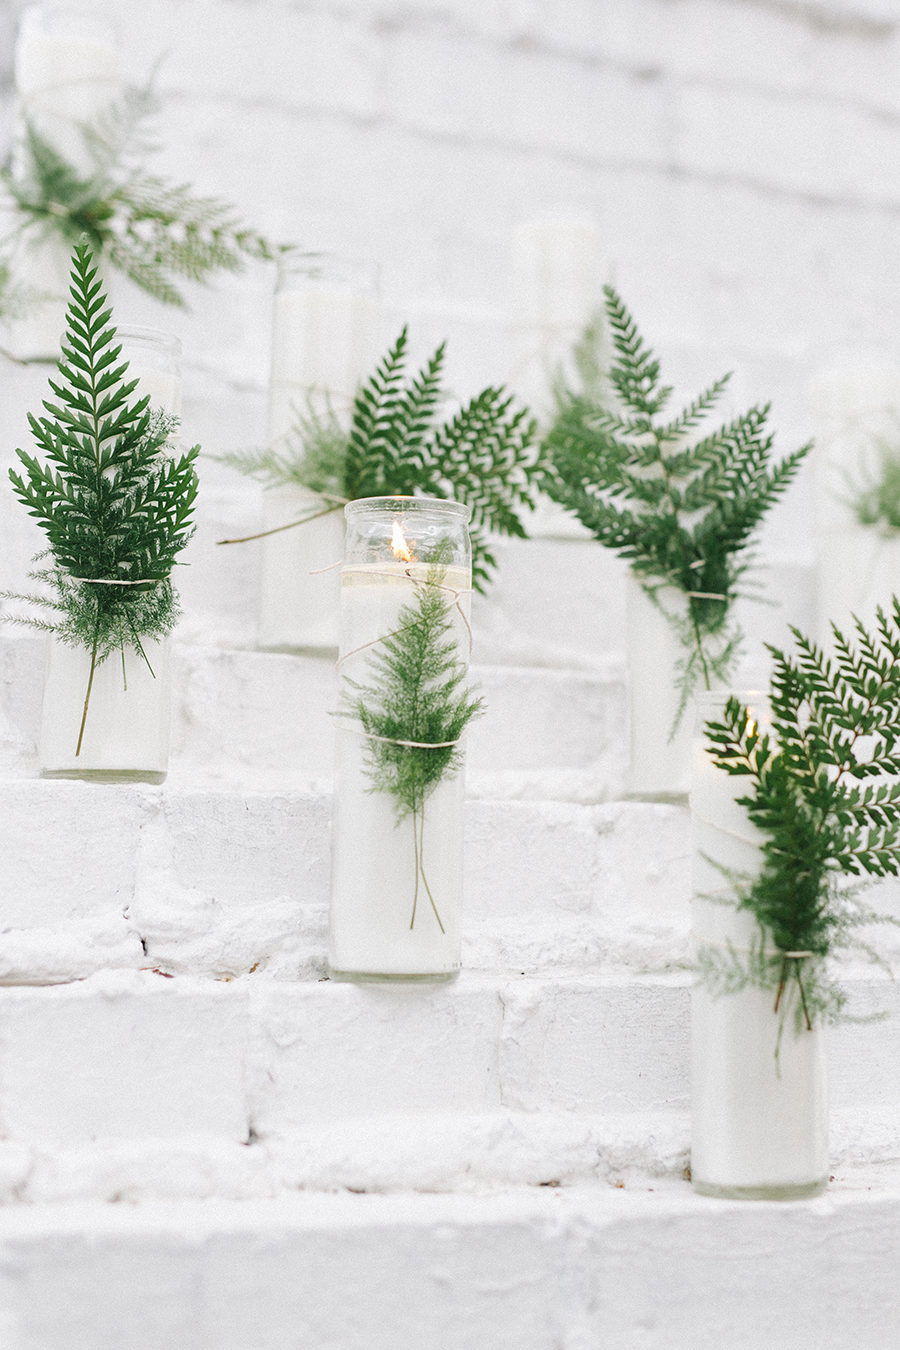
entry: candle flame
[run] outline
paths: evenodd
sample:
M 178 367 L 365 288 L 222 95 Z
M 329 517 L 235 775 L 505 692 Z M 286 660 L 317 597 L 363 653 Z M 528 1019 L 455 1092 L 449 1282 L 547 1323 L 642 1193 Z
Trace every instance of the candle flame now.
M 748 717 L 746 728 L 746 733 L 747 737 L 756 735 L 758 728 L 758 724 L 752 717 Z
M 396 519 L 393 523 L 393 529 L 391 547 L 395 557 L 399 560 L 408 563 L 413 562 L 413 557 L 399 522 Z

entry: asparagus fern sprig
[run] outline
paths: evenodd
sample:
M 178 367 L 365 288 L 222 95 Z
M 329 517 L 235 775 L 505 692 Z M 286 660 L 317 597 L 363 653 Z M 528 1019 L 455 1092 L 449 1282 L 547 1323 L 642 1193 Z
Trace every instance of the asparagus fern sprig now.
M 870 951 L 855 935 L 860 926 L 887 919 L 860 907 L 839 882 L 842 878 L 895 876 L 900 870 L 900 608 L 895 598 L 890 616 L 879 609 L 873 633 L 857 620 L 851 640 L 833 627 L 833 658 L 794 629 L 796 651 L 789 655 L 774 647 L 771 692 L 772 730 L 762 733 L 752 715 L 734 697 L 728 701 L 722 721 L 706 724 L 712 761 L 730 775 L 746 779 L 746 791 L 737 799 L 762 834 L 762 864 L 757 877 L 738 886 L 739 906 L 755 916 L 763 942 L 774 952 L 747 969 L 747 979 L 775 990 L 777 1010 L 789 980 L 797 981 L 801 1012 L 807 1022 L 817 1013 L 839 1013 L 846 998 L 825 963 L 836 952 L 847 947 Z M 708 969 L 715 969 L 714 954 L 706 953 Z
M 424 853 L 426 802 L 440 783 L 458 774 L 462 763 L 461 738 L 470 721 L 481 711 L 484 701 L 466 686 L 466 661 L 460 656 L 459 627 L 466 627 L 453 590 L 446 583 L 447 569 L 438 564 L 430 567 L 425 580 L 411 582 L 415 594 L 401 607 L 395 628 L 373 649 L 368 659 L 368 680 L 362 683 L 346 677 L 342 712 L 359 722 L 365 741 L 364 757 L 372 791 L 388 794 L 393 800 L 397 822 L 411 817 L 415 859 L 415 887 L 410 928 L 415 922 L 421 882 L 442 932 L 443 925 L 425 869 Z
M 50 598 L 29 597 L 51 610 L 52 620 L 21 619 L 53 630 L 65 641 L 91 651 L 91 672 L 113 652 L 130 646 L 143 653 L 142 639 L 169 633 L 177 618 L 177 600 L 169 577 L 177 557 L 191 536 L 197 481 L 194 465 L 200 447 L 175 456 L 169 443 L 174 419 L 150 409 L 148 397 L 136 397 L 137 381 L 130 379 L 88 244 L 83 241 L 76 244 L 71 273 L 71 295 L 57 379 L 49 382 L 53 397 L 44 402 L 45 415 L 27 419 L 41 457 L 17 448 L 21 471 L 9 470 L 14 492 L 46 534 L 51 562 L 32 575 L 50 585 Z
M 489 531 L 524 538 L 523 511 L 533 508 L 535 486 L 540 475 L 536 443 L 536 424 L 526 409 L 518 406 L 501 387 L 487 387 L 444 421 L 439 420 L 445 347 L 442 343 L 414 378 L 406 379 L 407 330 L 405 326 L 393 346 L 356 393 L 349 430 L 344 432 L 334 411 L 328 407 L 299 414 L 294 430 L 283 445 L 258 452 L 238 452 L 222 459 L 272 485 L 295 481 L 342 502 L 370 496 L 422 495 L 453 498 L 470 506 L 474 585 L 482 590 L 497 562 L 488 542 Z
M 789 485 L 811 447 L 807 444 L 776 463 L 773 458 L 773 436 L 768 429 L 769 405 L 758 406 L 717 429 L 694 437 L 725 391 L 730 376 L 722 376 L 678 412 L 668 412 L 673 387 L 662 383 L 659 363 L 615 289 L 605 287 L 605 309 L 614 355 L 607 373 L 608 395 L 589 357 L 600 332 L 596 323 L 576 353 L 576 368 L 582 372 L 581 389 L 558 389 L 555 419 L 545 439 L 546 488 L 550 496 L 572 512 L 605 545 L 627 560 L 643 587 L 660 603 L 663 587 L 674 587 L 687 598 L 687 620 L 679 624 L 686 655 L 681 677 L 685 696 L 699 680 L 707 686 L 726 673 L 737 644 L 729 613 L 749 561 L 747 550 L 764 516 Z
M 197 195 L 190 186 L 171 182 L 146 170 L 144 161 L 151 144 L 145 133 L 145 123 L 156 107 L 150 89 L 131 90 L 93 124 L 80 128 L 89 169 L 77 168 L 30 122 L 26 121 L 20 153 L 0 170 L 0 180 L 19 217 L 14 234 L 57 234 L 71 247 L 85 234 L 93 251 L 130 277 L 137 285 L 168 305 L 183 306 L 186 302 L 175 278 L 201 281 L 217 270 L 240 271 L 246 259 L 271 260 L 279 249 L 240 222 L 233 208 L 216 198 Z M 9 292 L 0 291 L 0 310 L 9 309 Z

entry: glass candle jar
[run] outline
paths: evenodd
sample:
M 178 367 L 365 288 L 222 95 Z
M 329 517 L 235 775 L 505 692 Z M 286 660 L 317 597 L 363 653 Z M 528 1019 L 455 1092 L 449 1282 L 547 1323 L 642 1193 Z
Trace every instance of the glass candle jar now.
M 88 177 L 96 170 L 95 157 L 84 134 L 121 94 L 117 43 L 113 28 L 98 16 L 70 8 L 38 5 L 27 7 L 20 17 L 14 56 L 16 103 L 10 162 L 11 176 L 27 193 L 35 178 L 28 134 L 29 126 L 80 175 Z M 10 273 L 15 287 L 24 296 L 21 304 L 3 324 L 0 340 L 4 349 L 18 361 L 56 361 L 68 297 L 71 244 L 51 223 L 22 225 L 22 217 L 11 217 Z
M 363 499 L 346 505 L 347 541 L 341 576 L 340 709 L 338 718 L 329 963 L 335 978 L 436 980 L 455 977 L 460 965 L 463 776 L 462 745 L 426 734 L 414 711 L 421 694 L 434 686 L 426 662 L 431 643 L 448 644 L 455 671 L 466 671 L 470 648 L 471 554 L 467 528 L 469 509 L 457 502 L 408 497 Z M 360 703 L 368 710 L 368 721 L 359 714 Z
M 120 360 L 129 362 L 128 379 L 138 379 L 138 386 L 131 399 L 149 396 L 151 409 L 159 410 L 176 419 L 180 418 L 182 390 L 181 371 L 181 341 L 172 334 L 155 329 L 121 324 L 117 329 L 117 340 L 122 349 Z
M 281 456 L 301 454 L 303 441 L 317 419 L 334 417 L 344 431 L 348 430 L 355 391 L 376 360 L 379 333 L 378 274 L 376 265 L 328 254 L 304 254 L 294 251 L 281 255 L 274 301 L 268 416 L 268 442 Z M 266 650 L 335 650 L 338 644 L 339 576 L 333 565 L 342 558 L 344 524 L 339 499 L 318 495 L 323 483 L 304 484 L 300 479 L 266 487 L 263 496 L 259 645 Z
M 795 1014 L 796 990 L 791 982 L 781 998 L 749 981 L 735 992 L 716 992 L 698 971 L 691 997 L 692 1055 L 692 1118 L 691 1171 L 694 1188 L 702 1193 L 722 1197 L 756 1199 L 798 1199 L 818 1194 L 826 1185 L 828 1163 L 826 1063 L 823 1028 L 817 1018 L 810 1029 Z M 705 725 L 708 720 L 721 721 L 728 695 L 702 694 L 697 699 L 690 797 L 692 821 L 692 932 L 696 951 L 749 968 L 753 951 L 759 952 L 764 937 L 752 912 L 736 908 L 736 884 L 751 884 L 760 872 L 762 837 L 737 799 L 748 793 L 751 778 L 731 775 L 714 765 L 706 747 Z M 736 695 L 764 731 L 771 718 L 766 698 L 753 692 Z M 779 957 L 772 944 L 762 946 L 763 955 Z

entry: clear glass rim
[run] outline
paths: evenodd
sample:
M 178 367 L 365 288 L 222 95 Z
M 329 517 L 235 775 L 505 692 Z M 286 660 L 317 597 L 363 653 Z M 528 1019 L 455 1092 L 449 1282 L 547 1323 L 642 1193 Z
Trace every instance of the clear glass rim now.
M 326 249 L 306 249 L 299 247 L 286 247 L 279 252 L 277 260 L 277 281 L 282 282 L 293 276 L 306 277 L 311 280 L 327 279 L 330 271 L 343 272 L 359 280 L 363 277 L 377 286 L 380 276 L 379 262 L 374 256 L 363 254 L 342 253 Z
M 732 698 L 736 698 L 741 705 L 745 706 L 769 701 L 770 693 L 767 689 L 722 689 L 697 691 L 694 695 L 694 700 L 698 708 L 707 707 L 724 706 Z
M 182 346 L 181 340 L 175 335 L 163 330 L 138 325 L 120 324 L 116 326 L 116 336 L 123 339 L 150 344 L 168 351 L 177 356 L 181 356 Z
M 399 513 L 412 514 L 433 511 L 467 522 L 471 515 L 471 508 L 463 503 L 450 499 L 416 496 L 391 496 L 360 498 L 347 503 L 344 508 L 347 519 L 359 515 L 385 513 L 395 514 Z
M 64 31 L 74 29 L 94 38 L 100 37 L 115 43 L 117 39 L 117 29 L 113 21 L 93 11 L 83 2 L 66 3 L 62 0 L 55 3 L 32 3 L 23 8 L 19 16 L 18 27 L 19 37 L 26 33 L 28 37 L 60 29 Z

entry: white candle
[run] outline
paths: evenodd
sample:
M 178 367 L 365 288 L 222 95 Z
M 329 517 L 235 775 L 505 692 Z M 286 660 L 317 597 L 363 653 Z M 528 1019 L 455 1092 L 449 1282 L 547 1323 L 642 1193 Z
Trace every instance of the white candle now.
M 813 419 L 815 447 L 813 458 L 817 531 L 816 537 L 819 640 L 830 646 L 832 621 L 846 632 L 854 614 L 870 624 L 877 605 L 889 608 L 892 595 L 900 591 L 900 542 L 877 526 L 862 526 L 855 511 L 855 498 L 881 478 L 883 453 L 900 454 L 900 368 L 895 361 L 877 353 L 842 361 L 819 372 L 809 384 L 808 400 Z
M 399 815 L 394 794 L 375 788 L 367 763 L 373 745 L 356 720 L 341 716 L 337 738 L 334 839 L 329 964 L 337 977 L 447 978 L 458 972 L 460 961 L 460 912 L 462 877 L 462 805 L 464 789 L 462 770 L 447 773 L 425 798 L 419 820 L 412 814 Z M 341 673 L 345 695 L 355 697 L 349 682 L 370 683 L 370 657 L 380 650 L 384 638 L 398 630 L 402 608 L 416 603 L 419 590 L 433 574 L 428 562 L 360 561 L 349 558 L 342 572 Z M 457 661 L 468 663 L 471 569 L 453 560 L 443 571 L 440 584 L 447 603 Z M 434 507 L 456 509 L 456 525 L 463 528 L 468 511 L 454 503 L 438 503 Z M 404 516 L 404 530 L 412 544 L 416 538 L 416 523 Z M 428 521 L 423 519 L 422 543 L 427 544 Z M 427 518 L 427 506 L 416 509 Z
M 337 649 L 340 611 L 340 565 L 344 543 L 344 520 L 341 506 L 330 503 L 299 484 L 287 484 L 263 491 L 263 530 L 276 529 L 280 532 L 262 540 L 258 645 L 264 649 L 279 651 L 325 651 Z M 284 524 L 309 517 L 308 523 L 283 531 Z
M 281 261 L 274 303 L 268 417 L 269 443 L 280 449 L 292 435 L 298 418 L 334 413 L 342 427 L 349 428 L 351 408 L 357 385 L 370 371 L 377 357 L 379 316 L 376 271 L 372 266 L 327 255 L 287 256 Z M 332 565 L 342 557 L 343 521 L 339 510 L 310 524 L 268 535 L 262 542 L 259 645 L 267 650 L 335 649 L 338 643 L 339 575 Z M 263 529 L 268 531 L 323 510 L 330 504 L 300 485 L 286 484 L 267 489 L 263 495 Z
M 799 1198 L 823 1190 L 828 1166 L 826 1065 L 823 1033 L 819 1024 L 798 1030 L 794 1019 L 795 984 L 788 984 L 789 1005 L 782 1019 L 774 1010 L 773 991 L 749 986 L 737 992 L 714 995 L 699 977 L 692 988 L 692 1125 L 691 1164 L 693 1185 L 702 1193 L 741 1198 Z M 693 868 L 692 928 L 696 947 L 726 954 L 730 947 L 743 962 L 761 933 L 753 915 L 726 902 L 734 896 L 733 876 L 755 879 L 761 867 L 760 834 L 736 799 L 749 793 L 752 779 L 732 776 L 714 766 L 705 747 L 704 722 L 722 717 L 725 696 L 700 696 L 692 755 L 691 793 Z M 764 725 L 769 715 L 763 701 L 747 695 L 738 696 Z
M 173 335 L 153 329 L 123 325 L 117 329 L 117 342 L 122 346 L 119 360 L 128 362 L 127 381 L 137 379 L 138 386 L 131 399 L 150 397 L 151 409 L 161 411 L 174 418 L 180 418 L 182 389 L 180 369 L 181 342 Z
M 109 26 L 93 16 L 73 10 L 33 6 L 22 12 L 14 56 L 14 77 L 17 94 L 17 111 L 13 137 L 12 172 L 16 180 L 27 183 L 31 175 L 25 136 L 25 119 L 81 174 L 90 174 L 95 164 L 82 132 L 82 124 L 92 124 L 121 93 L 115 38 Z M 54 360 L 58 355 L 67 299 L 71 246 L 52 232 L 39 232 L 33 228 L 16 235 L 11 258 L 14 282 L 37 296 L 23 315 L 3 325 L 2 344 L 17 360 Z
M 594 220 L 586 217 L 561 215 L 523 222 L 515 229 L 512 242 L 512 287 L 510 311 L 510 331 L 512 351 L 510 386 L 536 411 L 547 413 L 551 405 L 550 395 L 554 381 L 562 373 L 572 378 L 571 352 L 589 320 L 602 309 L 604 270 L 599 234 Z
M 169 749 L 170 652 L 169 641 L 144 640 L 143 646 L 153 673 L 141 654 L 130 646 L 123 653 L 114 653 L 96 667 L 91 680 L 91 652 L 84 646 L 71 646 L 52 636 L 48 644 L 39 753 L 42 776 L 161 782 L 166 775 Z
M 687 620 L 688 600 L 676 587 L 662 586 L 658 592 L 659 605 L 650 599 L 630 569 L 626 580 L 626 637 L 630 730 L 630 757 L 627 784 L 628 795 L 640 799 L 677 799 L 686 797 L 689 788 L 693 700 L 689 697 L 679 719 L 679 708 L 682 700 L 678 667 L 687 653 L 669 616 L 680 622 Z

